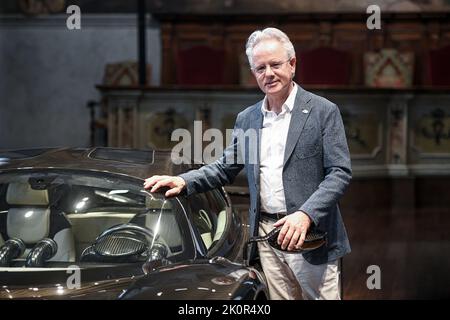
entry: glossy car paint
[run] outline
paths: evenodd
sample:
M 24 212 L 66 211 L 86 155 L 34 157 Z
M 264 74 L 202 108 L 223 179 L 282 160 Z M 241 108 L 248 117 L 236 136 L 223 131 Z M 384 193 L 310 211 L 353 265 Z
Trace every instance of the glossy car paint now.
M 268 296 L 263 275 L 257 267 L 250 266 L 243 260 L 242 255 L 248 236 L 247 218 L 244 214 L 239 216 L 233 211 L 229 196 L 222 190 L 227 202 L 227 211 L 229 223 L 225 235 L 213 249 L 207 252 L 198 234 L 190 226 L 196 251 L 195 258 L 165 266 L 151 265 L 143 263 L 115 264 L 83 264 L 78 271 L 66 263 L 61 263 L 60 267 L 52 263 L 52 268 L 0 268 L 0 299 L 264 299 Z M 90 149 L 67 149 L 45 149 L 34 152 L 27 150 L 11 152 L 0 152 L 0 174 L 17 170 L 61 169 L 72 170 L 84 170 L 117 174 L 133 178 L 142 185 L 145 178 L 155 174 L 175 175 L 194 167 L 190 165 L 173 165 L 169 152 L 156 151 L 151 154 L 152 162 L 142 161 L 132 157 L 131 153 L 139 154 L 139 150 L 124 150 L 104 148 Z M 130 153 L 130 160 L 119 159 L 100 159 L 92 156 L 97 149 L 105 153 L 117 150 L 122 154 Z M 68 279 L 79 271 L 81 283 L 78 287 L 72 287 Z M 189 217 L 187 198 L 181 195 L 178 199 Z

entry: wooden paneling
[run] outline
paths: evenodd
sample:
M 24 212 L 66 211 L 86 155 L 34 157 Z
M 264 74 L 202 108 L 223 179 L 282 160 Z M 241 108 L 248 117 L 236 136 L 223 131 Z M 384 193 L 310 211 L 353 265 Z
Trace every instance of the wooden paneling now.
M 353 179 L 340 202 L 340 207 L 353 252 L 343 258 L 343 277 L 344 299 L 348 300 L 361 299 L 447 299 L 450 295 L 450 276 L 448 272 L 450 268 L 450 233 L 448 232 L 450 224 L 450 191 L 447 187 L 450 183 L 449 177 L 418 177 L 414 179 L 408 178 L 369 178 Z M 367 288 L 367 280 L 371 274 L 367 272 L 367 268 L 373 265 L 379 266 L 381 274 L 381 289 L 371 289 Z M 241 194 L 231 194 L 232 201 L 242 214 L 247 214 L 249 198 Z M 239 180 L 234 184 L 241 184 L 246 182 Z
M 367 15 L 357 14 L 313 14 L 266 16 L 262 15 L 246 16 L 192 16 L 156 15 L 162 24 L 163 54 L 162 85 L 176 84 L 175 70 L 176 66 L 175 59 L 176 53 L 180 48 L 197 44 L 206 44 L 216 48 L 223 48 L 226 52 L 225 67 L 227 84 L 239 85 L 239 55 L 244 54 L 244 47 L 248 36 L 255 30 L 270 26 L 275 26 L 286 32 L 291 39 L 297 51 L 310 49 L 322 46 L 329 46 L 350 52 L 352 57 L 351 85 L 360 85 L 364 84 L 363 56 L 365 52 L 391 47 L 403 51 L 413 51 L 416 57 L 415 78 L 414 85 L 422 85 L 427 84 L 425 59 L 429 49 L 438 48 L 450 43 L 450 24 L 449 14 L 443 13 L 419 14 L 382 14 L 382 30 L 368 30 L 366 26 Z

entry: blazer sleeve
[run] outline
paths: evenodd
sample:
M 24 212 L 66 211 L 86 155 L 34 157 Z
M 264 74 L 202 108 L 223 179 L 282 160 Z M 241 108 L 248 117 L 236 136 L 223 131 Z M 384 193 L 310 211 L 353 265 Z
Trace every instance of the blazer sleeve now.
M 337 203 L 343 194 L 351 179 L 352 175 L 350 155 L 345 134 L 345 131 L 341 115 L 337 106 L 334 103 L 325 115 L 323 121 L 322 131 L 324 179 L 319 185 L 317 189 L 307 200 L 301 207 L 300 210 L 308 214 L 316 226 L 318 225 L 320 220 L 326 216 Z
M 186 181 L 186 194 L 188 195 L 207 191 L 224 185 L 233 183 L 235 178 L 244 167 L 242 153 L 241 155 L 242 149 L 240 145 L 237 132 L 241 125 L 241 118 L 239 113 L 233 131 L 230 145 L 226 147 L 221 157 L 215 161 L 196 170 L 189 171 L 180 175 L 178 175 Z

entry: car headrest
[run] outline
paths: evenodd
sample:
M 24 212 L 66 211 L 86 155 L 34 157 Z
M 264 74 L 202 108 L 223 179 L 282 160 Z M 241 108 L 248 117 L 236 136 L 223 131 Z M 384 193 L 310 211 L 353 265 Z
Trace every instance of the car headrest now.
M 9 205 L 15 205 L 38 206 L 44 206 L 49 205 L 49 199 L 47 190 L 35 190 L 27 183 L 13 182 L 8 185 L 8 188 L 6 196 L 6 200 Z

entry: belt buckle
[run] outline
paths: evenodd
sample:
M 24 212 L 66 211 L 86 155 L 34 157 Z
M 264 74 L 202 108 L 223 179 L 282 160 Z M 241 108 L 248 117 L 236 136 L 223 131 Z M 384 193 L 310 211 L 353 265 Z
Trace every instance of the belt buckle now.
M 273 213 L 261 212 L 261 216 L 266 218 L 270 220 L 277 221 L 280 219 L 285 217 L 287 215 L 284 213 Z
M 275 214 L 277 218 L 277 220 L 279 220 L 285 217 L 287 215 L 284 213 L 277 213 Z
M 285 217 L 286 217 L 286 213 L 284 212 L 278 212 L 276 213 L 277 217 L 277 220 L 279 220 Z

